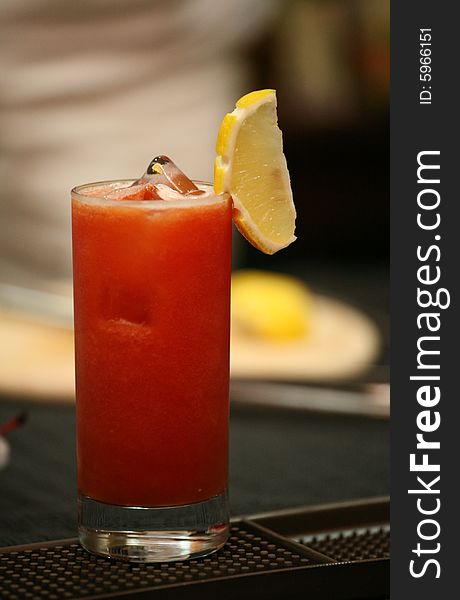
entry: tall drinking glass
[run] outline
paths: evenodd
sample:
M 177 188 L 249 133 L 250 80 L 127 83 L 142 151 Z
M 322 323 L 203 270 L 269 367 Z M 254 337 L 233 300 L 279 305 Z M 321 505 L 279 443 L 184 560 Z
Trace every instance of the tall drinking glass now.
M 78 488 L 78 525 L 80 542 L 89 552 L 146 563 L 202 556 L 222 547 L 228 536 L 227 480 L 231 239 L 231 200 L 228 195 L 215 195 L 210 185 L 199 184 L 206 194 L 174 200 L 124 201 L 100 197 L 104 187 L 125 186 L 132 182 L 122 181 L 80 186 L 72 190 L 72 210 L 76 380 Z

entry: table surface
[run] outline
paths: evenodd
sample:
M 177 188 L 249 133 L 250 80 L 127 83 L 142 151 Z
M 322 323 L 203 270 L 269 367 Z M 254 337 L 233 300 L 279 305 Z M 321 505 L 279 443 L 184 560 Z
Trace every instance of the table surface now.
M 389 425 L 387 421 L 366 418 L 298 412 L 234 409 L 231 416 L 230 489 L 231 512 L 234 516 L 291 507 L 389 494 Z M 24 426 L 10 433 L 11 462 L 0 474 L 0 546 L 71 537 L 76 535 L 75 411 L 73 406 L 42 404 L 0 400 L 0 423 L 6 421 L 22 410 L 27 410 L 28 420 Z

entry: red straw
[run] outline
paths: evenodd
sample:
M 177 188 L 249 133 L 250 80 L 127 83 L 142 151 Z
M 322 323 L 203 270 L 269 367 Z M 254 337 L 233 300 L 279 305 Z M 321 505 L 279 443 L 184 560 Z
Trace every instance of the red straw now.
M 24 424 L 27 419 L 27 413 L 23 412 L 15 417 L 9 421 L 0 426 L 0 435 L 6 435 L 11 431 Z

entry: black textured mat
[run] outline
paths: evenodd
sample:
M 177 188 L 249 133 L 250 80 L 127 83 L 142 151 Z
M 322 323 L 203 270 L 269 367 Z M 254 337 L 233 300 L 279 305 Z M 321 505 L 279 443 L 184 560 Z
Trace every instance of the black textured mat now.
M 298 541 L 307 546 L 340 562 L 355 561 L 359 561 L 371 559 L 389 558 L 390 554 L 390 530 L 389 526 L 377 526 L 364 529 L 354 529 L 343 531 L 337 531 L 301 537 Z
M 341 600 L 388 597 L 389 525 L 385 523 L 377 525 L 363 523 L 368 516 L 371 522 L 376 509 L 376 503 L 361 504 L 359 523 L 356 527 L 357 505 L 339 505 L 335 511 L 330 507 L 323 513 L 306 509 L 302 511 L 275 514 L 251 521 L 237 521 L 233 523 L 229 540 L 222 550 L 205 558 L 187 561 L 151 564 L 132 564 L 90 555 L 80 547 L 75 539 L 10 547 L 0 549 L 0 597 L 4 600 L 16 600 L 42 598 L 47 600 L 113 598 L 148 598 L 153 596 L 164 598 L 233 598 L 236 593 L 245 598 L 304 598 L 307 589 L 309 598 Z M 301 535 L 282 535 L 279 531 L 309 519 L 321 524 L 327 516 L 332 523 L 338 519 L 344 524 L 349 515 L 348 528 L 328 529 L 311 533 L 306 527 Z M 267 521 L 272 525 L 272 529 L 267 528 Z
M 27 598 L 45 598 L 52 600 L 63 598 L 92 598 L 104 594 L 118 594 L 138 590 L 158 590 L 165 587 L 243 575 L 317 564 L 325 561 L 310 552 L 300 554 L 294 551 L 289 542 L 283 543 L 259 530 L 247 522 L 232 526 L 230 538 L 224 548 L 208 557 L 196 560 L 139 565 L 97 557 L 89 554 L 74 540 L 27 547 L 0 550 L 0 583 L 1 597 L 9 600 Z

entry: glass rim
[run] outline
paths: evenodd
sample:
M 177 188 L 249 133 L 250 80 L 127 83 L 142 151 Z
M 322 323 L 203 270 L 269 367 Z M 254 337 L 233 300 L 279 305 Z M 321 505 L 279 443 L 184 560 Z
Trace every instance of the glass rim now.
M 194 196 L 182 199 L 166 200 L 133 200 L 128 201 L 108 199 L 100 196 L 93 196 L 80 193 L 82 189 L 99 187 L 117 183 L 122 183 L 131 184 L 137 180 L 133 178 L 123 178 L 121 179 L 105 180 L 83 184 L 76 186 L 71 189 L 71 198 L 73 200 L 92 205 L 122 207 L 132 208 L 155 209 L 180 208 L 192 208 L 200 206 L 205 206 L 217 204 L 216 198 L 223 202 L 228 199 L 229 194 L 225 192 L 218 194 L 214 192 L 212 183 L 199 180 L 192 181 L 199 186 L 210 187 L 210 193 L 200 200 L 201 196 Z

